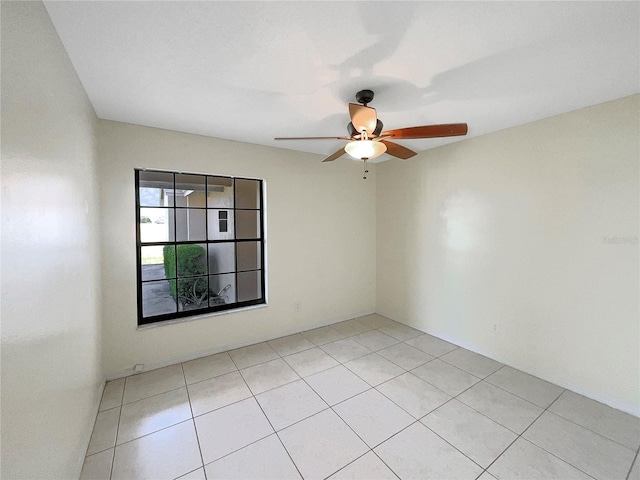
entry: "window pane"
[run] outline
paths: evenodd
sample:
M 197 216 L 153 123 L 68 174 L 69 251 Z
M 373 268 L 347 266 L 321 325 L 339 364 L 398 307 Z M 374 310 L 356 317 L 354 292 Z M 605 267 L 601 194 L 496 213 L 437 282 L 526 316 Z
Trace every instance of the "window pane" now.
M 235 271 L 235 252 L 234 243 L 230 242 L 226 242 L 224 243 L 212 243 L 208 245 L 209 261 L 209 273 L 215 274 L 233 272 Z
M 151 242 L 165 242 L 174 240 L 173 210 L 166 208 L 140 208 L 140 239 L 142 243 Z
M 257 299 L 261 298 L 261 271 L 253 271 L 251 272 L 242 272 L 237 274 L 238 290 L 238 302 Z
M 175 246 L 170 245 L 168 246 L 149 246 L 141 248 L 141 265 L 142 279 L 143 281 L 154 280 L 166 279 L 165 266 L 165 256 L 164 252 L 168 250 L 168 256 L 173 262 Z
M 234 218 L 232 210 L 207 210 L 208 228 L 208 240 L 230 240 L 234 239 Z M 226 223 L 220 221 L 220 213 L 226 213 L 227 217 Z M 220 226 L 226 226 L 226 232 L 221 230 Z
M 197 244 L 189 244 L 185 245 L 177 245 L 177 277 L 183 277 L 201 275 L 207 274 L 206 247 L 205 245 Z
M 154 206 L 158 207 L 165 206 L 173 206 L 173 173 L 159 172 L 139 171 L 139 203 L 141 207 L 146 206 Z
M 177 241 L 191 241 L 206 240 L 205 209 L 186 208 L 184 209 L 176 209 L 176 221 Z
M 236 210 L 236 238 L 240 239 L 253 238 L 260 238 L 259 217 L 259 211 L 253 210 Z
M 209 277 L 210 281 L 210 305 L 213 306 L 234 303 L 236 302 L 235 287 L 235 274 L 225 274 L 221 275 L 212 275 Z
M 235 180 L 236 188 L 236 208 L 245 209 L 258 209 L 260 204 L 259 198 L 260 188 L 260 182 L 256 180 L 237 179 Z
M 237 271 L 250 270 L 254 270 L 261 269 L 261 259 L 260 242 L 237 242 Z
M 143 317 L 147 317 L 171 313 L 177 312 L 176 302 L 171 293 L 169 282 L 165 280 L 161 281 L 147 282 L 142 284 L 142 303 Z
M 212 208 L 233 208 L 234 204 L 233 197 L 233 179 L 225 177 L 207 177 L 207 207 Z
M 198 277 L 194 277 L 181 279 L 177 279 L 177 285 L 178 307 L 179 311 L 185 311 L 206 308 L 208 305 L 209 296 L 208 291 L 208 280 L 206 276 L 202 276 Z

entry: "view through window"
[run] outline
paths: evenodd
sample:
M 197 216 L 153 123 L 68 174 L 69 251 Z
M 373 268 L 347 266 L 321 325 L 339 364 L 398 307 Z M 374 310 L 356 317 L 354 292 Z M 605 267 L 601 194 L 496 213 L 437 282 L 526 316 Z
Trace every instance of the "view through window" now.
M 265 303 L 264 266 L 263 180 L 221 176 L 150 170 L 135 170 L 136 192 L 138 278 L 138 324 L 145 324 L 204 313 L 238 308 Z

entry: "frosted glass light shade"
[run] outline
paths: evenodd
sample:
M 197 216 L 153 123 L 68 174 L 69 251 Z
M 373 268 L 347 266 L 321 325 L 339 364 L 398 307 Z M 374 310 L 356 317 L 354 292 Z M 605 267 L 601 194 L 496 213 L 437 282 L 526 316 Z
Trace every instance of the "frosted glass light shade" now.
M 367 160 L 378 157 L 388 149 L 384 143 L 368 140 L 358 140 L 348 143 L 345 147 L 345 151 L 351 156 L 357 159 Z

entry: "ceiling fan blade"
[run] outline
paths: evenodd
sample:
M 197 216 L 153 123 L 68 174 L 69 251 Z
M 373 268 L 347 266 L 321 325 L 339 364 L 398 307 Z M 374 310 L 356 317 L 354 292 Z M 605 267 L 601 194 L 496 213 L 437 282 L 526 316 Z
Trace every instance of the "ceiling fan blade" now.
M 467 135 L 468 127 L 466 123 L 459 123 L 457 124 L 447 124 L 420 126 L 404 128 L 382 132 L 381 136 L 388 135 L 392 135 L 396 139 L 407 139 L 430 138 Z
M 375 109 L 367 106 L 357 104 L 349 103 L 349 111 L 352 123 L 357 131 L 360 132 L 364 128 L 370 136 L 375 131 L 377 124 L 377 117 Z
M 381 140 L 382 143 L 386 145 L 387 149 L 386 153 L 393 156 L 403 159 L 407 159 L 413 157 L 417 153 L 405 147 L 395 143 L 385 140 Z
M 273 139 L 276 140 L 320 140 L 331 139 L 346 140 L 350 140 L 350 138 L 349 137 L 339 136 L 332 136 L 330 137 L 277 137 Z
M 346 153 L 343 147 L 341 149 L 337 151 L 333 154 L 323 160 L 323 162 L 328 162 L 333 161 Z

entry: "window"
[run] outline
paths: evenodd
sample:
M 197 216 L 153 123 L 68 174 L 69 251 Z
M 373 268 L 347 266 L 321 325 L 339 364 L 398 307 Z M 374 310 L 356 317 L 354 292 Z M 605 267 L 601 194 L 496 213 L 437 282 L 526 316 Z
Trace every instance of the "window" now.
M 136 194 L 138 280 L 138 324 L 140 325 L 206 313 L 233 309 L 265 303 L 263 192 L 263 181 L 255 179 L 150 170 L 135 170 Z

